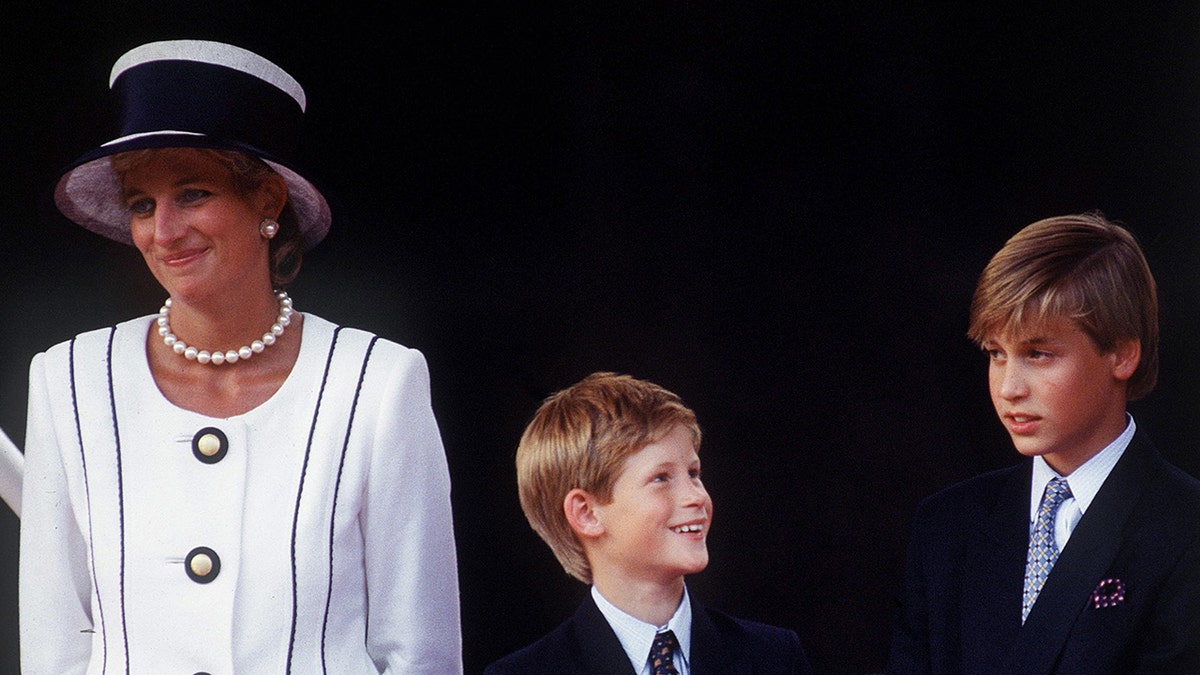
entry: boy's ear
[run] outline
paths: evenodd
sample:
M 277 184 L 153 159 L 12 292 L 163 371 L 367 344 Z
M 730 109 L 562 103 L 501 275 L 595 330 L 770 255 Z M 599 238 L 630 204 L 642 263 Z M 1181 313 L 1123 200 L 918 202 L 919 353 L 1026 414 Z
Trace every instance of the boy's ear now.
M 586 491 L 579 488 L 575 488 L 568 492 L 564 500 L 563 507 L 568 522 L 572 530 L 581 538 L 593 539 L 603 534 L 605 529 L 595 509 L 595 498 Z
M 1140 363 L 1140 340 L 1135 339 L 1118 342 L 1111 353 L 1113 373 L 1114 378 L 1120 381 L 1126 381 L 1131 378 Z

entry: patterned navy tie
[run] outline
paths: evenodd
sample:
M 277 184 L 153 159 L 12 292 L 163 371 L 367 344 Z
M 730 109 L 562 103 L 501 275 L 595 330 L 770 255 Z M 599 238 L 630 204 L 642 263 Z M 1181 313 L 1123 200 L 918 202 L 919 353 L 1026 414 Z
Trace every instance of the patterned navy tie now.
M 649 657 L 652 675 L 678 675 L 678 671 L 673 664 L 673 653 L 680 647 L 672 630 L 666 630 L 655 635 Z
M 1028 549 L 1022 608 L 1022 624 L 1024 623 L 1059 555 L 1059 550 L 1055 536 L 1055 523 L 1057 512 L 1064 501 L 1073 496 L 1066 479 L 1057 476 L 1049 482 L 1045 489 L 1031 536 Z

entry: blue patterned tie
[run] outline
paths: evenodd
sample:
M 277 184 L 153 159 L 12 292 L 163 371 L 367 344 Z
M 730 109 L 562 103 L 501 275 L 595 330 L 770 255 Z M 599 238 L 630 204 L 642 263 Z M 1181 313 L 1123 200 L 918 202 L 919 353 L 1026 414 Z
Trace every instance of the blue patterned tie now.
M 649 657 L 652 675 L 679 675 L 673 664 L 673 653 L 680 648 L 675 636 L 670 629 L 656 634 L 654 639 Z
M 1022 607 L 1022 624 L 1024 623 L 1059 555 L 1059 550 L 1055 536 L 1055 522 L 1057 513 L 1063 501 L 1073 496 L 1066 479 L 1057 476 L 1046 485 L 1028 547 Z

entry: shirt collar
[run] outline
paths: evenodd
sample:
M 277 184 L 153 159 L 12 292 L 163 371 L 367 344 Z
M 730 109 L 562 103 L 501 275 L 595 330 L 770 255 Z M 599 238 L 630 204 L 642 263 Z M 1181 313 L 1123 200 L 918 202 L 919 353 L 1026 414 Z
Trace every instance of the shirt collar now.
M 1067 478 L 1073 498 L 1081 514 L 1085 512 L 1132 439 L 1136 430 L 1136 425 L 1132 417 L 1127 413 L 1127 426 L 1121 434 L 1103 449 L 1070 474 Z M 1033 522 L 1036 518 L 1044 490 L 1049 481 L 1060 475 L 1050 467 L 1042 456 L 1034 456 L 1033 463 L 1030 514 L 1030 521 Z
M 658 626 L 642 621 L 618 608 L 606 599 L 593 584 L 591 594 L 597 606 L 615 633 L 634 667 L 634 671 L 640 673 L 647 660 L 656 633 L 669 629 L 674 633 L 680 646 L 680 657 L 690 669 L 690 643 L 692 620 L 692 615 L 689 595 L 685 586 L 680 605 L 665 626 Z

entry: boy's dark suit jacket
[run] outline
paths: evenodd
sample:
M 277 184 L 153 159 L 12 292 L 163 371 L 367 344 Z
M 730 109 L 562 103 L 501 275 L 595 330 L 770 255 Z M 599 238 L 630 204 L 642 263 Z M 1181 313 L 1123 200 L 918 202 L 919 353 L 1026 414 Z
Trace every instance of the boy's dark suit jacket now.
M 701 606 L 692 599 L 691 671 L 693 675 L 808 674 L 811 670 L 798 636 L 794 631 L 735 618 Z M 631 663 L 619 640 L 589 594 L 574 615 L 540 640 L 489 665 L 484 671 L 485 675 L 560 675 L 566 673 L 585 675 L 634 675 Z
M 1024 626 L 1019 623 L 1028 535 L 1032 460 L 960 483 L 925 500 L 915 516 L 906 572 L 888 666 L 888 673 L 1200 673 L 1200 482 L 1166 463 L 1144 435 L 1138 432 L 1087 510 L 1055 564 Z M 1124 600 L 1112 607 L 1094 607 L 1093 593 L 1104 579 L 1119 579 L 1126 591 Z

